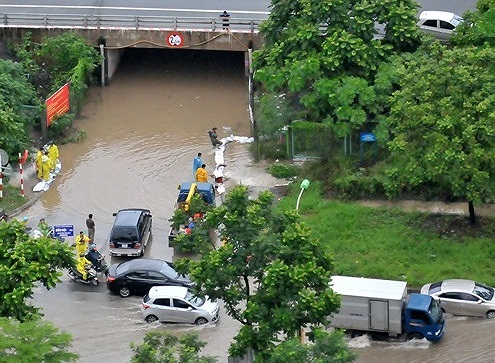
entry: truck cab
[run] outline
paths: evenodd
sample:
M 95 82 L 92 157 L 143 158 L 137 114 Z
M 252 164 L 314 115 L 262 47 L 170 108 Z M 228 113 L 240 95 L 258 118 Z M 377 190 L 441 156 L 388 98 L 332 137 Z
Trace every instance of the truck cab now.
M 413 293 L 409 295 L 409 297 L 404 312 L 404 329 L 410 338 L 425 338 L 431 341 L 436 341 L 440 340 L 444 333 L 445 325 L 445 321 L 439 303 L 428 295 Z

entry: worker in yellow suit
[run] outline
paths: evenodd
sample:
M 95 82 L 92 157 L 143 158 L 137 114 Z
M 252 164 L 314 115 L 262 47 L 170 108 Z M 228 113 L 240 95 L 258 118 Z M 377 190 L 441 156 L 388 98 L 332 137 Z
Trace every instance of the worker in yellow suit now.
M 87 281 L 87 277 L 88 273 L 86 269 L 86 266 L 91 266 L 92 263 L 87 258 L 86 259 L 84 254 L 80 254 L 78 258 L 77 269 L 78 272 L 80 272 L 84 281 Z
M 50 176 L 50 172 L 52 168 L 52 164 L 50 159 L 47 155 L 43 155 L 42 158 L 42 177 L 44 181 L 48 181 Z
M 206 169 L 206 164 L 202 164 L 202 166 L 196 170 L 196 181 L 199 182 L 207 182 L 208 175 Z
M 44 150 L 45 149 L 41 148 L 37 151 L 37 154 L 35 158 L 35 165 L 38 179 L 40 179 L 41 180 L 43 176 L 42 171 L 42 158 L 44 154 Z
M 54 141 L 50 141 L 48 145 L 48 157 L 49 157 L 52 164 L 51 167 L 51 171 L 54 171 L 58 160 L 59 155 L 59 151 L 57 146 L 52 142 Z

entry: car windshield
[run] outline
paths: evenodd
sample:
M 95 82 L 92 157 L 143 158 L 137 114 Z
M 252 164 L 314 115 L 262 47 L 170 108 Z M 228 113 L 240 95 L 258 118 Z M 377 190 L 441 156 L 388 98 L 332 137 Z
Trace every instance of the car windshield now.
M 454 16 L 451 21 L 452 25 L 454 25 L 456 27 L 461 23 L 463 22 L 463 18 L 459 16 L 455 15 Z
M 199 307 L 203 305 L 205 301 L 205 300 L 192 294 L 189 290 L 186 294 L 185 299 L 187 301 L 193 305 L 197 307 Z
M 429 311 L 433 320 L 437 323 L 439 323 L 442 321 L 443 317 L 443 313 L 440 306 L 439 302 L 436 300 L 432 299 Z
M 171 267 L 168 263 L 164 262 L 160 271 L 162 274 L 169 278 L 174 279 L 178 279 L 179 275 L 177 271 Z
M 488 301 L 492 299 L 494 294 L 494 289 L 490 287 L 477 283 L 475 283 L 475 288 L 474 286 L 473 293 L 474 293 L 483 299 Z
M 128 242 L 137 241 L 137 235 L 136 230 L 135 228 L 125 227 L 117 227 L 113 229 L 112 233 L 111 238 L 110 238 L 112 242 Z

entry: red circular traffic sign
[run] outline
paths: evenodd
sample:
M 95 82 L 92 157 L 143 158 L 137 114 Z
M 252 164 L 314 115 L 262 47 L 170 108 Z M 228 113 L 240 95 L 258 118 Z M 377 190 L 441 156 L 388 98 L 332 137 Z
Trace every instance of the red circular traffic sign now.
M 174 33 L 170 33 L 167 37 L 167 42 L 169 46 L 177 47 L 181 47 L 183 44 L 183 38 L 181 34 L 180 33 L 172 32 Z

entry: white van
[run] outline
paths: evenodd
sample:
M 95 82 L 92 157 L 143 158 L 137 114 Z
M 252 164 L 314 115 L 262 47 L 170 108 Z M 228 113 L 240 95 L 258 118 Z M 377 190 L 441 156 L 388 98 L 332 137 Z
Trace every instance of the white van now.
M 145 321 L 149 323 L 157 321 L 164 322 L 189 323 L 199 325 L 217 321 L 219 317 L 219 304 L 208 299 L 195 296 L 188 288 L 180 286 L 155 286 L 150 289 L 148 294 L 144 296 L 141 310 Z

